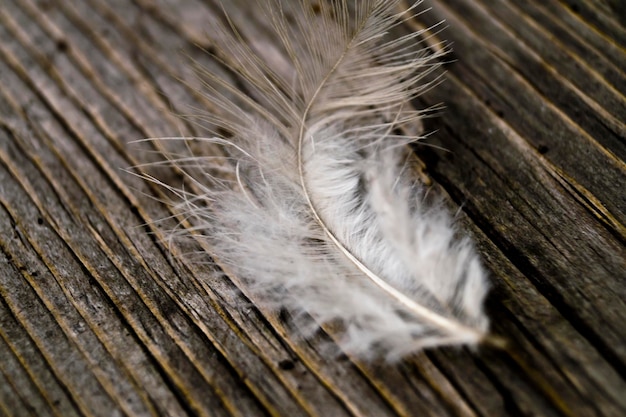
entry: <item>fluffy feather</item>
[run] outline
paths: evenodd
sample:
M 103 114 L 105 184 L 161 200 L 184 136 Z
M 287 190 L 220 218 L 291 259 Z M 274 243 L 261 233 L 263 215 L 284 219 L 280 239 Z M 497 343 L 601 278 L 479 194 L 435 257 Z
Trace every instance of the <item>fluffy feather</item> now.
M 342 329 L 341 348 L 364 359 L 382 356 L 394 359 L 423 348 L 442 345 L 475 344 L 484 338 L 488 325 L 482 306 L 487 289 L 485 273 L 468 239 L 456 239 L 450 217 L 440 204 L 427 204 L 423 185 L 415 182 L 404 168 L 408 144 L 418 138 L 399 135 L 401 126 L 418 121 L 421 114 L 406 103 L 431 85 L 423 80 L 436 68 L 436 56 L 415 49 L 420 32 L 394 38 L 388 33 L 414 13 L 414 9 L 397 12 L 398 0 L 333 1 L 311 6 L 308 1 L 265 0 L 263 7 L 278 39 L 277 46 L 289 59 L 292 70 L 272 70 L 236 31 L 221 30 L 225 49 L 234 60 L 224 64 L 244 82 L 243 89 L 212 73 L 199 70 L 211 101 L 221 109 L 221 115 L 207 115 L 202 118 L 230 133 L 230 137 L 193 138 L 198 141 L 222 145 L 228 154 L 225 158 L 194 156 L 170 161 L 189 176 L 194 187 L 175 190 L 184 200 L 178 207 L 212 247 L 212 255 L 244 281 L 261 302 L 313 316 L 317 323 L 338 323 Z

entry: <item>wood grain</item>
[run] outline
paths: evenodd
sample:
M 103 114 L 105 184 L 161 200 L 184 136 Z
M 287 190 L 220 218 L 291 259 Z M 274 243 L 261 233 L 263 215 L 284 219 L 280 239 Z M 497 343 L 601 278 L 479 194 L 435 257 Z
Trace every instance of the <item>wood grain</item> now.
M 230 78 L 227 68 L 202 51 L 209 48 L 227 63 L 229 58 L 212 26 L 223 15 L 216 0 L 4 0 L 0 7 L 0 416 L 621 416 L 626 414 L 626 123 L 626 11 L 621 1 L 601 0 L 442 0 L 426 4 L 433 9 L 402 27 L 407 32 L 445 21 L 445 30 L 434 34 L 452 46 L 445 82 L 416 99 L 416 107 L 446 104 L 438 117 L 426 119 L 427 145 L 414 148 L 429 178 L 448 195 L 450 204 L 473 235 L 491 273 L 492 291 L 487 302 L 494 332 L 510 340 L 510 349 L 438 349 L 418 354 L 396 365 L 370 364 L 328 354 L 332 328 L 303 341 L 288 313 L 277 314 L 257 308 L 237 287 L 237 277 L 217 278 L 212 262 L 196 263 L 181 254 L 202 248 L 198 242 L 169 246 L 167 233 L 177 224 L 160 191 L 123 170 L 158 158 L 150 144 L 130 142 L 147 137 L 203 134 L 195 125 L 179 117 L 195 108 L 218 112 L 201 94 L 187 57 Z M 250 2 L 234 0 L 223 6 L 242 35 L 279 65 L 266 21 Z M 160 173 L 179 181 L 176 171 Z

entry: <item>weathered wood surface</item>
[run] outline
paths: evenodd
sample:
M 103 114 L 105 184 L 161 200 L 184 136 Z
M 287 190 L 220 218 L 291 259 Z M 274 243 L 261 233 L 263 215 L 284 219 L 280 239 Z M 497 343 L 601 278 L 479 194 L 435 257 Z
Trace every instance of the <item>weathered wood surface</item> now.
M 144 147 L 127 143 L 145 137 L 196 133 L 193 127 L 170 115 L 195 105 L 211 111 L 210 105 L 177 79 L 196 83 L 181 51 L 223 72 L 196 47 L 219 48 L 211 36 L 211 23 L 219 13 L 215 0 L 0 0 L 0 415 L 13 416 L 265 416 L 457 416 L 626 416 L 626 276 L 625 272 L 626 170 L 626 6 L 621 0 L 440 0 L 417 22 L 407 22 L 408 30 L 446 20 L 447 30 L 437 35 L 453 42 L 455 62 L 447 65 L 447 81 L 423 96 L 417 105 L 447 104 L 440 117 L 426 120 L 432 146 L 416 149 L 430 177 L 447 191 L 473 234 L 492 274 L 493 290 L 487 302 L 495 333 L 510 339 L 511 351 L 440 349 L 418 354 L 397 365 L 365 364 L 347 358 L 329 359 L 324 350 L 329 334 L 304 341 L 295 337 L 288 313 L 278 316 L 242 302 L 231 281 L 208 280 L 210 265 L 199 265 L 170 254 L 164 231 L 176 222 L 142 226 L 171 214 L 166 206 L 151 198 L 159 192 L 120 170 L 151 158 Z M 257 49 L 270 48 L 272 41 L 249 1 L 225 2 L 235 24 Z

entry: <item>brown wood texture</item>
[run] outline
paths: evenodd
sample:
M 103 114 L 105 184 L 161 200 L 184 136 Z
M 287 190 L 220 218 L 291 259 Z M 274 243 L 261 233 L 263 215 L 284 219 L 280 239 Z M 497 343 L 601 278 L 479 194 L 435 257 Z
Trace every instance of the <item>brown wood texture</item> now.
M 157 158 L 149 144 L 128 143 L 146 137 L 202 134 L 192 125 L 171 114 L 187 112 L 191 106 L 214 110 L 192 87 L 197 84 L 185 54 L 215 71 L 226 71 L 198 48 L 220 49 L 211 27 L 221 12 L 217 0 L 0 0 L 0 416 L 626 416 L 626 143 L 626 8 L 621 0 L 443 0 L 429 2 L 432 10 L 405 24 L 406 31 L 446 22 L 436 37 L 449 40 L 454 50 L 446 66 L 446 81 L 417 99 L 416 106 L 446 103 L 439 116 L 425 121 L 429 145 L 415 148 L 428 176 L 447 192 L 491 271 L 492 290 L 487 305 L 495 333 L 509 339 L 510 349 L 437 349 L 414 355 L 398 364 L 366 363 L 327 354 L 333 331 L 304 340 L 299 338 L 289 315 L 259 310 L 227 279 L 210 279 L 214 267 L 179 256 L 186 248 L 167 245 L 168 229 L 175 227 L 176 219 L 153 223 L 172 214 L 158 199 L 160 192 L 122 169 Z M 273 41 L 252 1 L 224 1 L 234 24 L 256 49 L 271 51 Z

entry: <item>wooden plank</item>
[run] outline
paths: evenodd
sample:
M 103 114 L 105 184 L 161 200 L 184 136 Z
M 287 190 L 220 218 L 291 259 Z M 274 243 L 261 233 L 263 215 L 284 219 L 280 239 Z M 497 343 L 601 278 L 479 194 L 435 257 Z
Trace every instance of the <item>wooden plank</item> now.
M 197 47 L 205 47 L 230 62 L 211 23 L 222 17 L 219 2 L 210 0 L 13 0 L 0 7 L 0 193 L 0 415 L 77 416 L 105 415 L 276 416 L 498 416 L 503 415 L 584 416 L 618 416 L 626 414 L 626 250 L 626 123 L 626 34 L 622 2 L 591 0 L 563 1 L 445 0 L 427 3 L 433 9 L 403 26 L 404 32 L 446 21 L 446 29 L 434 35 L 453 46 L 445 82 L 421 96 L 415 104 L 421 108 L 445 102 L 439 117 L 424 120 L 426 130 L 436 132 L 415 149 L 435 187 L 449 195 L 449 204 L 477 241 L 493 282 L 488 307 L 495 332 L 509 340 L 510 349 L 437 349 L 417 354 L 397 364 L 365 363 L 329 352 L 335 333 L 329 328 L 306 340 L 299 336 L 292 316 L 258 309 L 238 287 L 237 277 L 224 277 L 217 267 L 182 255 L 203 248 L 193 241 L 168 245 L 169 231 L 178 225 L 159 190 L 124 172 L 124 168 L 158 159 L 151 144 L 129 142 L 146 137 L 202 134 L 202 128 L 176 116 L 200 108 L 211 113 L 219 111 L 198 92 L 201 88 L 182 52 L 215 72 L 235 77 Z M 236 0 L 224 4 L 236 28 L 279 70 L 288 70 L 263 17 L 248 1 Z M 177 173 L 164 168 L 157 172 L 173 181 L 182 180 Z

